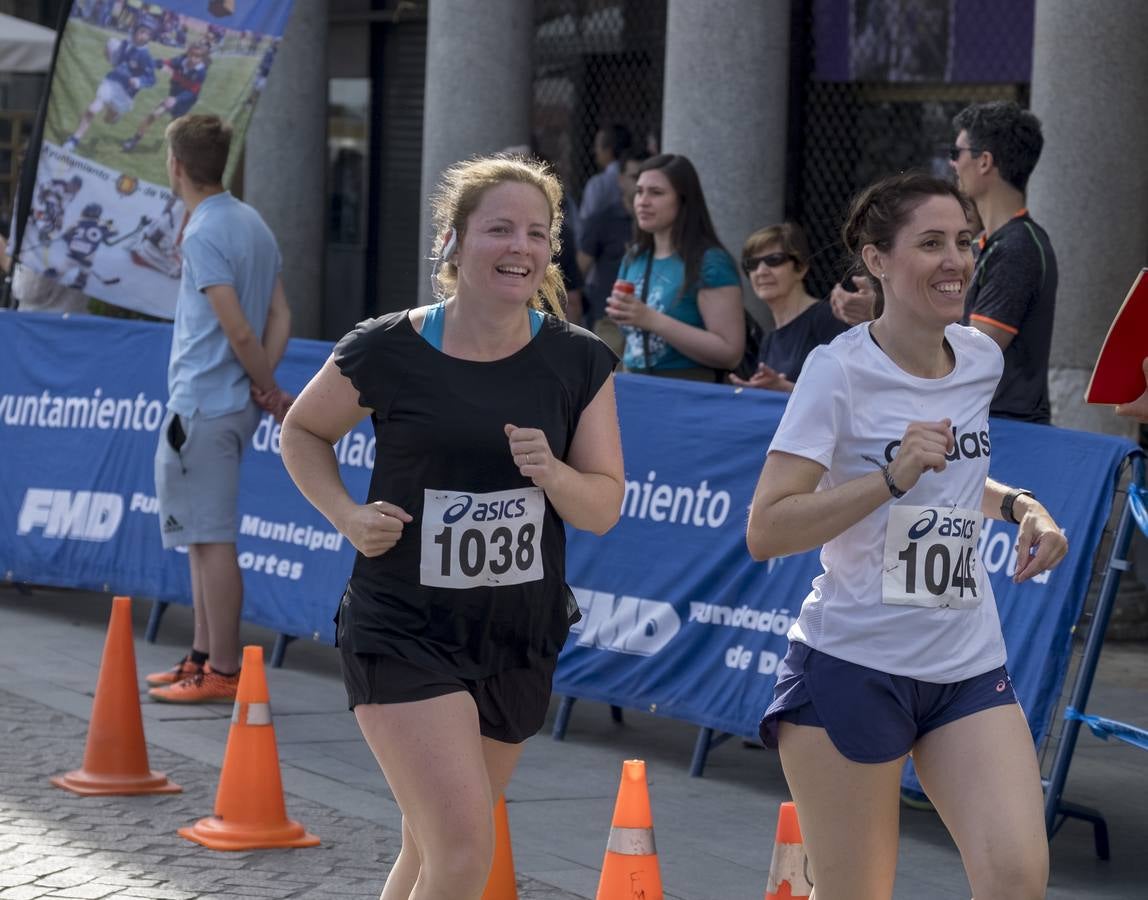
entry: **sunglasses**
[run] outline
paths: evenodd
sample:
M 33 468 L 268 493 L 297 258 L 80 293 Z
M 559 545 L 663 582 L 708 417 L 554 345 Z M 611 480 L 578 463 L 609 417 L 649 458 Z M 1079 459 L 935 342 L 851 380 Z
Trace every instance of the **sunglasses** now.
M 774 268 L 779 267 L 791 261 L 796 263 L 797 259 L 790 254 L 782 252 L 774 252 L 768 254 L 747 258 L 743 260 L 742 267 L 746 274 L 750 274 L 756 270 L 760 264 L 764 262 L 767 267 Z
M 984 148 L 962 147 L 953 145 L 947 148 L 950 161 L 956 162 L 959 158 L 962 152 L 968 151 L 974 158 L 984 152 Z

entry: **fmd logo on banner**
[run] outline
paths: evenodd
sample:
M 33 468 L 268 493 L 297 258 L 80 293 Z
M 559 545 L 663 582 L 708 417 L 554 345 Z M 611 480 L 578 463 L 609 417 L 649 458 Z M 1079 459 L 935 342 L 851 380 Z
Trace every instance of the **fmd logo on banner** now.
M 164 130 L 170 121 L 190 113 L 218 115 L 235 129 L 225 183 L 230 181 L 252 112 L 271 71 L 293 0 L 249 0 L 239 4 L 225 0 L 163 0 L 159 2 L 75 0 L 62 36 L 50 90 L 50 98 L 30 214 L 23 223 L 13 223 L 24 232 L 19 261 L 31 271 L 113 304 L 172 319 L 181 263 L 179 239 L 184 217 L 183 204 L 169 191 Z
M 42 529 L 42 537 L 94 541 L 109 541 L 115 535 L 123 516 L 123 499 L 119 494 L 81 490 L 76 491 L 41 488 L 29 488 L 25 494 L 18 518 L 17 536 L 26 536 L 36 529 Z

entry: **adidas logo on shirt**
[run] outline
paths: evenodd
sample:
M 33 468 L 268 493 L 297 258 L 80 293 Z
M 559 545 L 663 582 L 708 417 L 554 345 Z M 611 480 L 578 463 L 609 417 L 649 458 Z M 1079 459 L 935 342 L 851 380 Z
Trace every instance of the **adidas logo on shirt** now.
M 963 459 L 974 459 L 991 456 L 991 443 L 988 431 L 958 433 L 956 425 L 952 429 L 954 440 L 954 449 L 944 457 L 949 462 L 953 462 Z M 885 460 L 891 463 L 902 440 L 898 439 L 888 443 L 885 448 Z
M 182 525 L 172 515 L 168 515 L 163 524 L 163 532 L 166 533 L 182 530 Z

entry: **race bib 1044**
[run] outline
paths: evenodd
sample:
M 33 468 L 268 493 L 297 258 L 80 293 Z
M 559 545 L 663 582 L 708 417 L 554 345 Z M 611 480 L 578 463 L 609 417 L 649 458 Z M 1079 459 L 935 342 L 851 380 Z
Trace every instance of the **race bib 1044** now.
M 422 540 L 420 583 L 425 586 L 463 589 L 481 586 L 509 585 L 541 580 L 544 576 L 541 549 L 541 541 L 545 510 L 544 492 L 538 486 L 497 492 L 478 493 L 425 489 L 421 536 Z
M 983 515 L 979 511 L 954 507 L 932 507 L 894 504 L 890 509 L 884 551 L 883 584 L 883 603 L 895 605 L 909 605 L 933 608 L 971 609 L 979 606 L 982 600 L 977 582 L 977 544 Z

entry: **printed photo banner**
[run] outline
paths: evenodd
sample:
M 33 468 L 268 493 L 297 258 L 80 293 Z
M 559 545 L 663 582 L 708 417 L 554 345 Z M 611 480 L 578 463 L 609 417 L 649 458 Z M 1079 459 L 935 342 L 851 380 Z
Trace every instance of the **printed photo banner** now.
M 275 60 L 293 0 L 76 0 L 62 35 L 54 73 L 30 212 L 25 223 L 19 262 L 30 270 L 109 303 L 164 318 L 173 318 L 181 261 L 178 240 L 184 217 L 183 204 L 170 193 L 163 136 L 168 123 L 188 113 L 217 114 L 234 127 L 233 148 L 224 183 L 233 175 L 249 120 Z

